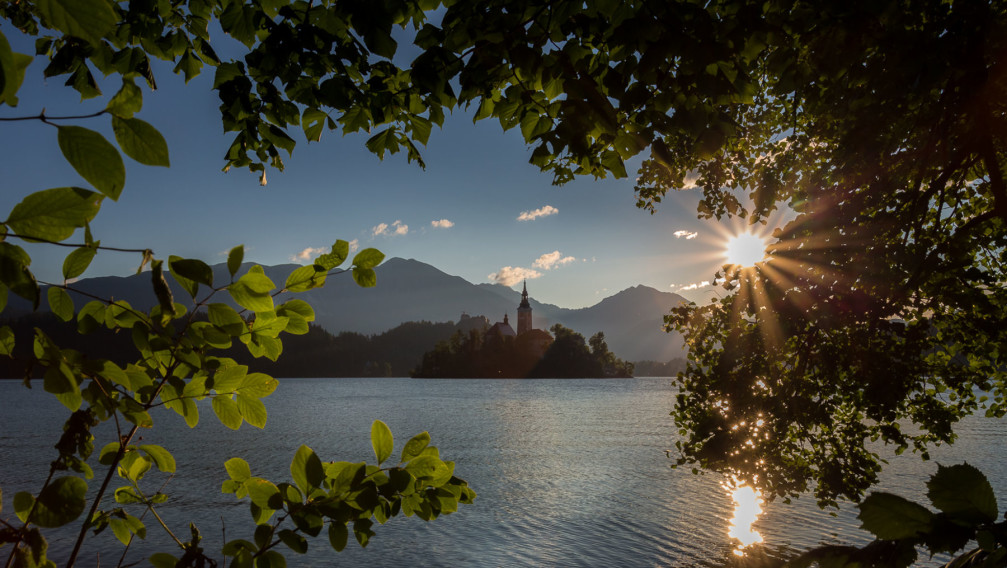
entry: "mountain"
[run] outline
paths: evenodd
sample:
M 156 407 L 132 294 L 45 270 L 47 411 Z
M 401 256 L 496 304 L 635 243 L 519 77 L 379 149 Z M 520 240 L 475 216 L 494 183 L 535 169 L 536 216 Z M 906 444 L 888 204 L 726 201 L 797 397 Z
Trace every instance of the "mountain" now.
M 348 273 L 329 276 L 325 287 L 296 295 L 312 304 L 316 314 L 316 324 L 333 334 L 345 331 L 376 335 L 409 321 L 457 322 L 463 312 L 472 315 L 485 315 L 492 322 L 501 320 L 506 313 L 516 320 L 516 310 L 521 294 L 503 285 L 473 284 L 460 277 L 447 274 L 430 265 L 411 259 L 391 258 L 376 268 L 378 285 L 372 288 L 360 288 Z M 663 317 L 674 306 L 686 300 L 682 296 L 638 285 L 616 294 L 588 308 L 570 309 L 534 301 L 533 287 L 530 296 L 534 327 L 547 330 L 557 322 L 588 337 L 599 331 L 604 332 L 610 350 L 625 361 L 646 360 L 666 361 L 683 355 L 681 337 L 662 332 Z M 75 283 L 74 287 L 87 293 L 127 301 L 135 307 L 146 310 L 156 304 L 150 285 L 150 272 L 132 276 L 87 278 Z M 267 275 L 278 285 L 282 285 L 288 274 L 299 265 L 263 266 Z M 2 315 L 10 317 L 30 310 L 28 303 L 11 295 L 9 305 Z M 225 265 L 218 265 L 214 267 L 215 282 L 226 282 L 229 278 Z M 168 276 L 176 301 L 183 301 L 189 297 Z M 86 302 L 75 297 L 78 309 Z M 215 301 L 229 301 L 224 293 Z

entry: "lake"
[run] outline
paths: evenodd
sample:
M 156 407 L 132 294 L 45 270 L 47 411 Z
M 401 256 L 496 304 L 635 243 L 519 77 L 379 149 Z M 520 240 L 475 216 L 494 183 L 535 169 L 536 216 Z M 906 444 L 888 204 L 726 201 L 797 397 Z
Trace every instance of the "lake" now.
M 365 550 L 352 541 L 342 553 L 334 554 L 324 536 L 311 541 L 306 556 L 284 551 L 292 566 L 371 565 L 463 566 L 725 566 L 739 543 L 727 535 L 735 506 L 720 476 L 673 469 L 665 451 L 674 447 L 675 429 L 669 416 L 676 393 L 667 377 L 623 380 L 523 380 L 283 379 L 278 390 L 265 400 L 270 415 L 265 431 L 246 426 L 235 432 L 221 426 L 204 400 L 199 425 L 191 431 L 174 412 L 154 412 L 155 429 L 142 432 L 142 443 L 162 444 L 175 455 L 179 470 L 164 490 L 172 499 L 160 509 L 169 525 L 185 540 L 191 520 L 201 529 L 207 550 L 216 551 L 224 538 L 251 538 L 248 504 L 220 492 L 224 461 L 237 455 L 246 458 L 255 474 L 277 482 L 289 480 L 289 462 L 302 442 L 313 448 L 322 460 L 374 461 L 369 439 L 371 421 L 381 419 L 389 425 L 396 439 L 395 457 L 410 436 L 427 429 L 444 459 L 456 461 L 455 472 L 479 494 L 474 504 L 429 523 L 400 516 L 375 529 L 377 534 Z M 2 518 L 13 518 L 12 495 L 21 490 L 37 491 L 53 458 L 65 411 L 39 384 L 29 391 L 19 381 L 0 381 L 0 488 L 3 492 Z M 915 500 L 923 497 L 925 481 L 938 465 L 968 461 L 989 475 L 1002 508 L 1007 501 L 1007 470 L 1002 450 L 1007 428 L 1006 421 L 974 418 L 962 426 L 957 444 L 933 451 L 934 461 L 922 462 L 912 455 L 894 458 L 883 475 L 882 488 Z M 767 503 L 754 527 L 764 538 L 763 550 L 774 554 L 803 549 L 821 543 L 862 543 L 868 541 L 850 505 L 833 516 L 806 497 L 791 504 Z M 108 532 L 88 540 L 81 565 L 114 565 L 123 549 Z M 50 558 L 62 564 L 73 542 L 68 535 L 50 543 Z M 148 516 L 148 541 L 170 543 Z M 151 553 L 144 542 L 126 558 L 137 562 Z M 115 436 L 106 423 L 101 433 Z M 96 453 L 107 440 L 96 440 Z

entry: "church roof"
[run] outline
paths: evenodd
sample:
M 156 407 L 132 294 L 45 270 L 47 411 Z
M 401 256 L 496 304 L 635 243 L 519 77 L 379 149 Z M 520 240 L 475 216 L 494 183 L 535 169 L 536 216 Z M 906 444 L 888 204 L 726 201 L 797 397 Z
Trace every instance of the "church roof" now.
M 497 322 L 487 330 L 486 335 L 494 335 L 515 337 L 516 333 L 509 323 L 507 314 L 505 314 L 503 322 Z

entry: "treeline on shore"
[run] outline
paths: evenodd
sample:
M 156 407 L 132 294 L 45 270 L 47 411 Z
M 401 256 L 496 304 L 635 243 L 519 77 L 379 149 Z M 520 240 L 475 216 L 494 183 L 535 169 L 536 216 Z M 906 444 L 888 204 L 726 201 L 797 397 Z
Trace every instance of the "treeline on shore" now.
M 217 353 L 221 356 L 230 357 L 254 370 L 278 377 L 322 378 L 329 377 L 390 377 L 435 376 L 423 371 L 424 356 L 443 356 L 443 348 L 438 352 L 439 343 L 450 345 L 454 337 L 482 334 L 484 330 L 474 326 L 476 318 L 461 322 L 406 322 L 381 334 L 369 335 L 353 332 L 344 332 L 334 335 L 313 324 L 305 335 L 283 335 L 283 354 L 275 361 L 251 358 L 243 344 L 235 341 L 231 348 Z M 23 378 L 28 373 L 39 377 L 42 370 L 26 368 L 33 349 L 35 328 L 47 335 L 58 345 L 78 350 L 84 357 L 111 360 L 122 366 L 135 360 L 137 352 L 129 334 L 113 332 L 102 327 L 87 334 L 77 334 L 75 322 L 63 322 L 50 313 L 34 313 L 0 322 L 13 330 L 15 338 L 13 357 L 0 357 L 0 379 Z M 555 377 L 628 376 L 632 374 L 632 363 L 622 362 L 604 347 L 599 358 L 592 355 L 581 335 L 563 328 L 571 334 L 562 333 L 557 346 L 546 359 L 544 350 L 539 356 L 542 362 L 534 374 L 473 374 L 468 376 L 546 376 Z M 506 350 L 493 354 L 486 350 L 487 368 L 519 353 Z M 675 373 L 655 372 L 663 363 L 643 362 L 638 374 L 668 376 Z M 516 357 L 513 362 L 528 366 L 528 360 Z M 601 372 L 594 364 L 602 361 Z M 527 369 L 535 367 L 536 359 Z

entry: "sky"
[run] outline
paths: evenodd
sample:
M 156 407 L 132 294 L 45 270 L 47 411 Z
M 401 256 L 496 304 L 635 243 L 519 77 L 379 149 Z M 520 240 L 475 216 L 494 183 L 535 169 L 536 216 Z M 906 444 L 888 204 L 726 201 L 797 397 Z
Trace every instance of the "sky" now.
M 530 153 L 517 129 L 505 132 L 494 119 L 473 124 L 470 112 L 456 111 L 421 149 L 427 169 L 406 162 L 404 152 L 379 159 L 363 146 L 367 137 L 325 130 L 319 143 L 308 143 L 300 131 L 290 133 L 298 143 L 291 157 L 284 156 L 286 171 L 267 170 L 268 185 L 260 187 L 258 175 L 244 170 L 221 171 L 231 138 L 222 131 L 210 67 L 187 84 L 166 65 L 155 67 L 159 90 L 144 89 L 144 107 L 136 116 L 154 125 L 165 136 L 170 152 L 171 168 L 143 166 L 124 156 L 127 172 L 125 189 L 117 202 L 106 200 L 91 229 L 104 246 L 152 249 L 158 259 L 174 255 L 201 259 L 211 264 L 225 261 L 228 249 L 243 243 L 247 260 L 263 264 L 304 263 L 342 238 L 358 248 L 376 247 L 390 257 L 413 258 L 474 283 L 501 283 L 519 290 L 524 279 L 534 300 L 569 308 L 587 307 L 632 286 L 645 285 L 703 303 L 719 289 L 706 285 L 724 260 L 726 235 L 742 230 L 744 223 L 699 220 L 696 215 L 697 189 L 669 194 L 653 215 L 636 207 L 632 180 L 640 159 L 628 163 L 629 178 L 596 180 L 588 176 L 559 187 L 551 185 L 552 176 L 527 163 Z M 2 123 L 0 141 L 4 178 L 0 210 L 7 211 L 32 191 L 72 185 L 90 187 L 60 155 L 55 127 L 34 120 Z M 0 117 L 32 116 L 44 109 L 48 116 L 79 115 L 101 110 L 120 85 L 117 77 L 100 83 L 104 96 L 81 103 L 78 93 L 63 85 L 65 77 L 43 78 L 44 61 L 38 59 L 29 67 L 16 108 L 0 107 Z M 132 274 L 140 264 L 139 254 L 101 251 L 83 277 Z M 32 268 L 41 281 L 58 282 L 65 248 L 31 246 Z M 114 142 L 108 116 L 60 123 L 96 129 Z M 8 26 L 0 26 L 15 51 L 32 54 L 33 47 Z

